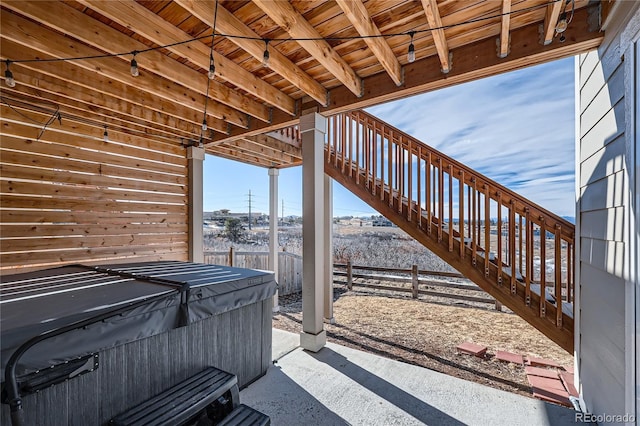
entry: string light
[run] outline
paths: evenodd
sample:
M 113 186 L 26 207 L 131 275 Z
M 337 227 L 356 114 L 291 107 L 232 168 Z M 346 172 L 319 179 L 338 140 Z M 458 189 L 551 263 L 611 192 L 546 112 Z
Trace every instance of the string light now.
M 105 142 L 109 142 L 109 138 L 106 124 L 104 127 L 103 137 L 103 141 Z
M 409 33 L 410 37 L 410 43 L 408 47 L 407 59 L 409 63 L 413 63 L 414 62 L 416 58 L 415 53 L 415 48 L 413 42 L 414 37 L 415 33 L 416 32 L 412 31 Z
M 208 74 L 208 78 L 211 80 L 213 80 L 215 76 L 215 67 L 213 54 L 211 52 L 210 57 L 210 62 Z
M 265 49 L 263 55 L 263 57 L 262 66 L 266 68 L 269 67 L 269 63 L 270 55 L 268 48 L 269 39 L 264 39 L 265 45 Z
M 136 59 L 137 51 L 133 51 L 135 52 L 132 52 L 133 57 L 131 61 L 131 66 L 130 70 L 131 74 L 133 77 L 137 77 L 139 76 L 139 72 L 138 65 Z
M 6 59 L 5 64 L 6 62 L 5 79 L 5 83 L 8 87 L 12 88 L 15 87 L 16 83 L 10 68 L 11 61 Z
M 575 0 L 551 0 L 547 3 L 539 4 L 508 12 L 484 16 L 456 23 L 407 32 L 386 34 L 366 35 L 335 37 L 316 37 L 302 38 L 286 37 L 269 39 L 268 41 L 341 41 L 360 40 L 376 38 L 382 38 L 384 39 L 409 35 L 414 34 L 429 33 L 435 30 L 445 30 L 456 27 L 475 23 L 493 20 L 500 17 L 523 13 L 545 8 L 550 4 L 558 2 L 572 3 L 572 11 L 567 20 L 567 25 L 570 24 L 573 17 L 574 4 Z M 165 49 L 176 46 L 183 45 L 211 38 L 212 40 L 215 34 L 215 30 L 212 34 L 197 37 L 168 44 L 151 47 L 137 51 L 72 57 L 60 58 L 40 58 L 34 59 L 12 60 L 9 62 L 16 63 L 49 62 L 75 61 L 80 60 L 97 59 L 126 56 L 131 54 L 135 55 L 131 62 L 132 75 L 137 68 L 137 63 L 135 59 L 136 54 Z M 261 41 L 260 40 L 267 42 L 265 38 L 258 37 L 219 33 L 218 35 L 227 38 Z M 269 58 L 268 49 L 263 57 Z

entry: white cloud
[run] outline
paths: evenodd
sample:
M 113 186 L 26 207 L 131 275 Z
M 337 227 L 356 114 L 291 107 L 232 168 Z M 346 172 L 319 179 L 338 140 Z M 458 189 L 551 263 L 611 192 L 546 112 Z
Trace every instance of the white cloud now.
M 573 58 L 554 62 L 456 86 L 371 108 L 367 111 L 528 198 L 557 214 L 573 216 L 575 210 L 574 195 L 574 71 Z

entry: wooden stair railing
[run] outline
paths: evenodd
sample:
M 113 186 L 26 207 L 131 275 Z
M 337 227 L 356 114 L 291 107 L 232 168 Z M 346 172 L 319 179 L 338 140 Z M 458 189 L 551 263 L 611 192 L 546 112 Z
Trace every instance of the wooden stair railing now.
M 569 222 L 373 116 L 361 110 L 329 117 L 325 150 L 325 172 L 379 212 L 571 354 L 574 343 L 573 311 L 574 291 L 574 225 Z M 287 137 L 300 138 L 294 127 L 286 132 Z

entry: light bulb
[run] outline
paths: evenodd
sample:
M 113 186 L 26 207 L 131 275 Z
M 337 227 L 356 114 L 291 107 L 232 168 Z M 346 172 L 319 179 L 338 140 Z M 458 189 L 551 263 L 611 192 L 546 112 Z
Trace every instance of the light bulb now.
M 135 53 L 134 56 L 132 60 L 131 61 L 131 69 L 130 69 L 132 77 L 138 77 L 139 75 L 139 71 L 137 62 L 135 58 Z
M 202 130 L 204 131 L 208 130 L 206 129 L 208 128 L 206 119 L 204 119 L 202 123 Z
M 267 39 L 264 40 L 265 44 L 265 49 L 263 55 L 263 57 L 262 66 L 266 68 L 267 67 L 269 67 L 269 63 L 270 55 L 268 48 L 269 40 Z
M 409 63 L 413 63 L 414 62 L 416 58 L 415 53 L 415 49 L 413 41 L 414 41 L 414 34 L 416 34 L 412 31 L 409 33 L 410 37 L 410 43 L 408 47 L 407 59 Z
M 12 73 L 8 68 L 5 72 L 5 83 L 8 87 L 12 88 L 15 87 L 16 83 Z
M 12 73 L 9 68 L 10 66 L 11 61 L 7 60 L 6 61 L 5 79 L 5 83 L 8 87 L 12 88 L 15 87 L 16 83 Z
M 210 57 L 210 64 L 208 74 L 208 78 L 211 80 L 213 80 L 215 76 L 215 67 L 213 55 L 211 52 Z
M 109 138 L 108 133 L 106 125 L 104 128 L 103 137 L 103 141 L 105 142 L 109 142 Z
M 408 48 L 407 59 L 409 63 L 413 63 L 414 62 L 416 58 L 415 53 L 415 48 L 413 43 L 411 43 Z
M 568 25 L 567 18 L 567 14 L 563 12 L 560 17 L 558 21 L 555 29 L 557 33 L 562 33 L 567 30 Z

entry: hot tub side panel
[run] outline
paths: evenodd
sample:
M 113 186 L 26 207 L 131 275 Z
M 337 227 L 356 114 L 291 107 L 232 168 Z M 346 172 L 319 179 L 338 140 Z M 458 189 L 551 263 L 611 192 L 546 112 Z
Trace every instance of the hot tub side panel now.
M 272 297 L 198 321 L 186 326 L 99 352 L 99 366 L 97 370 L 23 398 L 26 425 L 48 426 L 67 425 L 104 425 L 113 416 L 155 395 L 194 374 L 208 366 L 214 366 L 238 375 L 238 386 L 243 387 L 265 374 L 271 362 L 271 339 Z M 2 404 L 0 423 L 10 425 L 10 419 L 8 406 Z

